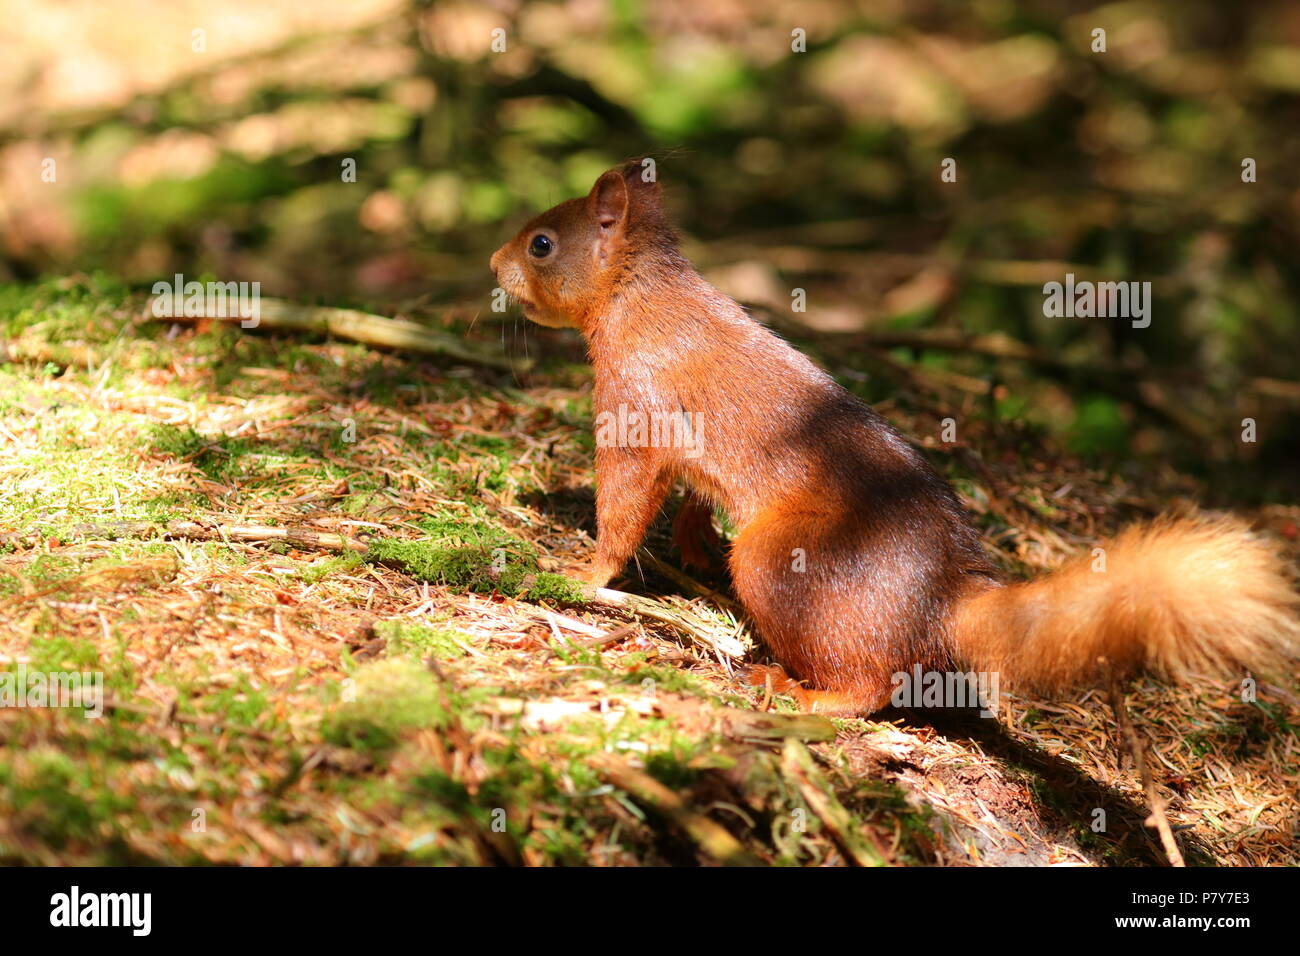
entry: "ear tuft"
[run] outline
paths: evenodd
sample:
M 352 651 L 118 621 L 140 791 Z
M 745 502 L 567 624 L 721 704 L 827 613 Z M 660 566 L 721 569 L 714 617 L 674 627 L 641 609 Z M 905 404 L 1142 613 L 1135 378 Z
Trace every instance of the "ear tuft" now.
M 657 163 L 653 158 L 646 157 L 628 160 L 622 167 L 622 173 L 630 194 L 638 201 L 645 202 L 658 206 L 660 201 L 660 189 L 658 179 Z

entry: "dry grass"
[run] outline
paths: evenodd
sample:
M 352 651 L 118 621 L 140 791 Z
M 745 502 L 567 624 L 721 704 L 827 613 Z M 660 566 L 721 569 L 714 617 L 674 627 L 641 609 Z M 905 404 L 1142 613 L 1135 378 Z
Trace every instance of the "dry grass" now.
M 137 319 L 139 300 L 80 279 L 43 289 L 1 319 L 56 349 L 86 344 L 99 352 L 96 368 L 0 367 L 0 666 L 104 671 L 110 706 L 98 721 L 66 709 L 0 709 L 0 859 L 12 862 L 405 863 L 635 864 L 717 862 L 997 865 L 1161 862 L 1135 770 L 1119 756 L 1113 719 L 1100 694 L 1053 701 L 1012 698 L 997 722 L 901 714 L 888 721 L 807 719 L 737 680 L 728 642 L 749 640 L 727 605 L 691 595 L 725 590 L 725 580 L 681 576 L 661 522 L 625 588 L 676 601 L 677 617 L 662 621 L 596 604 L 559 604 L 528 590 L 538 572 L 564 571 L 592 548 L 591 459 L 583 372 L 553 359 L 523 388 L 497 374 L 373 353 L 357 346 L 253 336 L 211 325 L 172 331 Z M 1189 862 L 1240 865 L 1300 864 L 1296 846 L 1300 703 L 1289 689 L 1264 687 L 1251 705 L 1220 683 L 1200 679 L 1181 691 L 1143 682 L 1127 695 Z M 1026 468 L 1022 433 L 970 416 L 962 451 L 934 455 L 956 477 L 996 556 L 1013 572 L 1050 567 L 1122 522 L 1197 490 L 1181 476 L 1145 470 L 1131 481 L 1093 471 L 1040 445 Z M 433 585 L 394 567 L 288 541 L 241 541 L 222 531 L 234 525 L 288 528 L 357 540 L 435 541 L 437 559 L 503 551 L 522 573 Z M 935 434 L 943 397 L 901 378 L 890 416 L 914 434 Z M 1253 517 L 1294 541 L 1298 512 L 1277 508 Z M 207 538 L 149 536 L 141 523 L 203 525 Z M 1106 832 L 1093 833 L 1094 809 L 1105 811 Z

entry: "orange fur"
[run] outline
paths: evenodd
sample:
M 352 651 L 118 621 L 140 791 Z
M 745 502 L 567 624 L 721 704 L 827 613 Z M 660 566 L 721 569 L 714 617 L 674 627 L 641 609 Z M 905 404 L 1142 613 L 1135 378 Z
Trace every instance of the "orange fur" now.
M 1241 669 L 1284 674 L 1300 645 L 1296 592 L 1278 551 L 1237 519 L 1204 517 L 1168 518 L 1126 529 L 1096 557 L 1084 555 L 1035 580 L 986 591 L 957 605 L 951 628 L 954 655 L 977 670 L 996 672 L 1009 682 L 1045 692 L 1102 681 L 1109 672 L 1121 676 L 1149 670 L 1174 681 L 1194 673 L 1213 675 L 1241 674 Z
M 581 329 L 595 372 L 593 404 L 597 417 L 630 409 L 643 416 L 697 416 L 699 448 L 597 442 L 597 545 L 588 580 L 603 585 L 627 563 L 676 481 L 693 490 L 676 529 L 686 558 L 700 558 L 690 539 L 706 530 L 710 506 L 721 506 L 738 529 L 729 559 L 735 590 L 769 649 L 793 679 L 784 684 L 803 706 L 829 712 L 871 711 L 887 705 L 896 675 L 913 669 L 975 668 L 1048 690 L 1146 668 L 1176 677 L 1195 671 L 1282 668 L 1300 649 L 1295 596 L 1276 551 L 1232 519 L 1169 519 L 1124 532 L 1107 550 L 1104 574 L 1084 558 L 1036 581 L 1002 587 L 957 497 L 912 445 L 880 416 L 706 282 L 683 256 L 660 204 L 659 188 L 636 161 L 601 175 L 586 198 L 569 200 L 535 218 L 491 257 L 498 280 L 535 322 Z

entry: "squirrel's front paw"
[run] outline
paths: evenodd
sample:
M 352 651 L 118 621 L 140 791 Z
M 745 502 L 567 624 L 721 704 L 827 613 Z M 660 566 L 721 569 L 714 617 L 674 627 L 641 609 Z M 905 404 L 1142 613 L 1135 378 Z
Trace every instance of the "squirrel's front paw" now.
M 590 564 L 575 568 L 569 572 L 570 576 L 574 577 L 596 588 L 606 587 L 620 569 L 598 559 Z
M 598 569 L 590 569 L 582 574 L 582 580 L 596 588 L 602 588 L 607 586 L 613 575 L 606 571 Z

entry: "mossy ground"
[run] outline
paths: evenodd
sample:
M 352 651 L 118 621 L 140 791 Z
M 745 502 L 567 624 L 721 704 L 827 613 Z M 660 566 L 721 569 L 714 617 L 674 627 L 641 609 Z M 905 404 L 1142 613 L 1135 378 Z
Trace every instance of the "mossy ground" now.
M 0 367 L 0 668 L 102 672 L 107 706 L 99 720 L 74 709 L 0 708 L 0 861 L 38 863 L 398 863 L 663 864 L 746 860 L 788 865 L 863 863 L 1159 862 L 1132 766 L 1118 763 L 1108 711 L 1093 695 L 1065 701 L 1013 700 L 999 721 L 929 725 L 912 714 L 883 720 L 809 720 L 736 679 L 736 662 L 670 625 L 587 604 L 564 571 L 591 555 L 591 458 L 582 375 L 557 337 L 554 361 L 527 381 L 330 342 L 271 337 L 213 323 L 171 327 L 142 316 L 144 296 L 97 276 L 0 290 L 0 324 L 6 335 L 49 344 L 49 360 Z M 1298 707 L 1281 689 L 1251 707 L 1208 680 L 1189 693 L 1143 684 L 1129 698 L 1161 756 L 1157 772 L 1195 861 L 1231 864 L 1300 862 L 1293 840 Z M 993 552 L 1010 571 L 1043 568 L 1124 520 L 1196 488 L 1182 476 L 1091 469 L 1037 437 L 1027 459 L 1023 429 L 990 415 L 971 415 L 963 458 L 924 440 L 939 467 L 957 481 Z M 214 535 L 203 541 L 113 530 L 175 521 L 306 529 L 365 541 L 364 556 Z M 939 398 L 903 381 L 887 392 L 885 412 L 918 437 L 937 433 Z M 649 556 L 676 564 L 661 521 L 623 588 L 661 596 L 678 592 Z M 1104 834 L 1087 826 L 1099 806 L 1111 819 Z M 675 810 L 653 795 L 656 784 L 681 800 Z

